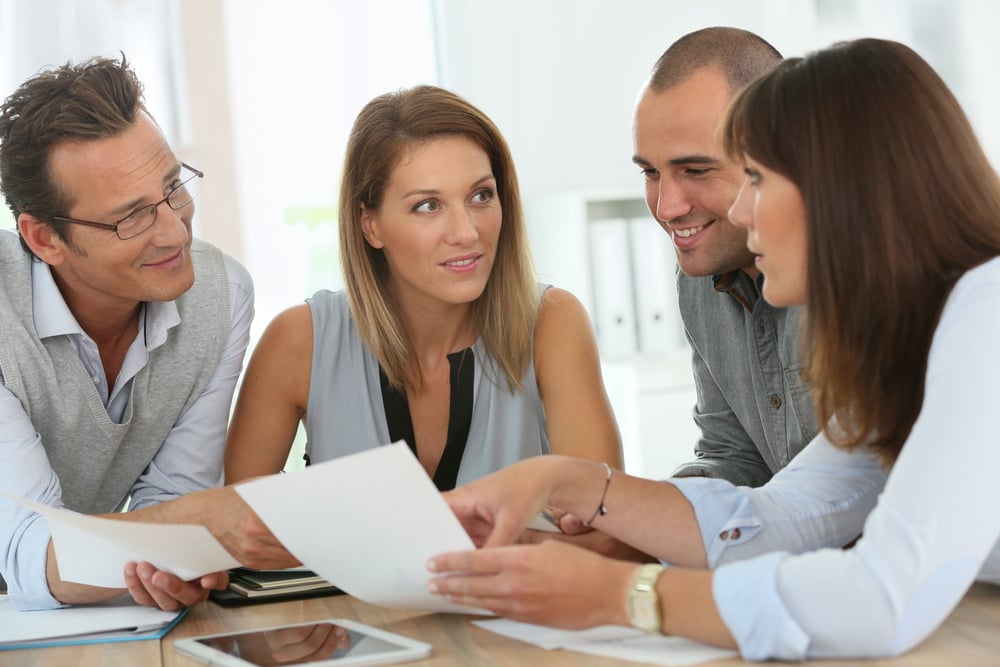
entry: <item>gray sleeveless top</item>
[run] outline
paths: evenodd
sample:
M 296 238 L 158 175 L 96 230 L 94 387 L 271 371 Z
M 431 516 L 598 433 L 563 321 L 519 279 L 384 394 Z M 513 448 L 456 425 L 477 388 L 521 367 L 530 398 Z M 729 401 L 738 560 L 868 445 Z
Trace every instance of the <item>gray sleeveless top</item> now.
M 182 323 L 171 330 L 165 343 L 151 352 L 147 365 L 132 379 L 131 398 L 123 423 L 112 422 L 93 382 L 66 335 L 39 340 L 34 328 L 30 274 L 32 258 L 20 247 L 17 235 L 2 231 L 0 238 L 0 362 L 6 387 L 18 397 L 39 433 L 51 466 L 59 478 L 64 506 L 82 513 L 114 512 L 123 506 L 133 485 L 159 450 L 168 432 L 204 391 L 223 352 L 229 333 L 228 279 L 221 251 L 195 239 L 190 250 L 197 279 L 191 289 L 176 300 Z M 193 447 L 213 446 L 207 443 L 189 443 Z
M 306 451 L 310 461 L 315 463 L 388 444 L 390 439 L 382 396 L 378 360 L 362 341 L 351 316 L 346 293 L 321 290 L 308 300 L 313 320 L 313 349 L 306 423 Z M 529 364 L 522 379 L 524 391 L 511 394 L 480 339 L 472 347 L 475 358 L 472 420 L 457 479 L 457 485 L 472 481 L 524 458 L 550 453 L 547 430 L 533 365 Z

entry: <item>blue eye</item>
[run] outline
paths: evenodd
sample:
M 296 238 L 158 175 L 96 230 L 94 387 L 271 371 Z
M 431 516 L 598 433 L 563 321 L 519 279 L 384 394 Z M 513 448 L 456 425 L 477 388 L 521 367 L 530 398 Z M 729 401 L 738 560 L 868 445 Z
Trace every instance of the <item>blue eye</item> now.
M 745 167 L 744 172 L 748 178 L 751 185 L 757 185 L 759 182 L 761 177 L 759 172 L 749 167 Z

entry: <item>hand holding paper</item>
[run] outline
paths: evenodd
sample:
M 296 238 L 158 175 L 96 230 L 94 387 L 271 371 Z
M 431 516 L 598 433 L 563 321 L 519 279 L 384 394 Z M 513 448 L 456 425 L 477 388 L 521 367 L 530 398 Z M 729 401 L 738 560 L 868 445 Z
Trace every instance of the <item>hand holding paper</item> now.
M 228 554 L 203 526 L 143 523 L 90 516 L 44 505 L 25 499 L 8 497 L 44 515 L 49 524 L 62 578 L 67 581 L 110 588 L 125 588 L 124 568 L 127 563 L 145 561 L 184 580 L 190 580 L 212 572 L 223 571 L 240 564 Z
M 426 591 L 430 576 L 424 564 L 436 552 L 474 549 L 471 540 L 404 442 L 400 442 L 325 462 L 293 473 L 268 477 L 238 485 L 236 489 L 283 543 L 305 565 L 347 593 L 376 604 L 429 610 L 483 613 L 478 610 L 452 604 Z
M 373 603 L 438 611 L 483 612 L 449 603 L 425 589 L 430 576 L 424 564 L 435 553 L 473 549 L 471 541 L 405 443 L 396 443 L 311 466 L 307 469 L 246 482 L 234 488 L 288 551 L 313 571 L 350 594 Z M 185 580 L 241 565 L 204 526 L 143 523 L 88 516 L 22 499 L 14 499 L 44 515 L 51 528 L 61 576 L 68 581 L 113 588 L 124 587 L 123 571 L 126 563 L 146 561 Z

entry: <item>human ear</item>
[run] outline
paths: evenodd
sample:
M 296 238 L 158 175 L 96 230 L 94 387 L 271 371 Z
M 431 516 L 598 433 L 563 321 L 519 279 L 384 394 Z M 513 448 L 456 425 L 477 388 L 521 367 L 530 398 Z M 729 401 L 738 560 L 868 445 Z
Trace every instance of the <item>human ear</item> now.
M 380 239 L 377 229 L 377 223 L 374 217 L 373 212 L 368 209 L 362 203 L 361 208 L 361 222 L 362 232 L 366 240 L 372 248 L 380 249 L 384 247 L 384 243 Z
M 28 213 L 22 213 L 18 216 L 17 223 L 18 229 L 21 237 L 36 256 L 49 265 L 57 266 L 64 261 L 66 250 L 66 243 L 60 238 L 51 225 Z

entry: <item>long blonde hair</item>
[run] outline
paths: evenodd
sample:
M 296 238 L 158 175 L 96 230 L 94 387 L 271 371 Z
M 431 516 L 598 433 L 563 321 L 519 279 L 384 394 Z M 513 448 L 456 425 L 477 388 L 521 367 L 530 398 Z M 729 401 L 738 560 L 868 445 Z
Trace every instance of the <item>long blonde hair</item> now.
M 361 221 L 362 206 L 376 210 L 381 203 L 388 178 L 407 147 L 440 137 L 463 136 L 475 142 L 488 156 L 496 182 L 503 216 L 495 261 L 483 294 L 471 305 L 472 324 L 511 391 L 522 390 L 521 378 L 532 360 L 533 333 L 538 314 L 539 300 L 513 161 L 508 146 L 496 126 L 481 111 L 454 93 L 434 86 L 419 86 L 375 97 L 359 114 L 349 136 L 341 184 L 339 222 L 340 251 L 351 312 L 363 341 L 373 350 L 393 387 L 405 389 L 409 380 L 419 389 L 423 381 L 418 364 L 413 363 L 413 349 L 388 286 L 389 267 L 381 250 L 371 247 L 363 237 Z

